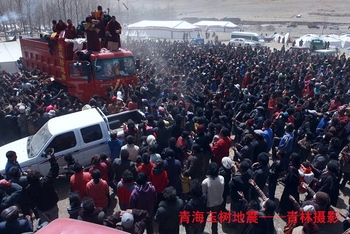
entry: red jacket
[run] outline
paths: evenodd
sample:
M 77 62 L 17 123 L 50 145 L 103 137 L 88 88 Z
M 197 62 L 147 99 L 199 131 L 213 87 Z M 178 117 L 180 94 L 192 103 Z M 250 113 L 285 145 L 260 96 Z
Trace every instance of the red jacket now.
M 165 170 L 159 171 L 157 174 L 153 169 L 151 172 L 151 184 L 155 187 L 156 191 L 157 194 L 162 193 L 167 186 L 169 182 L 167 173 Z
M 150 178 L 151 172 L 154 166 L 153 163 L 149 162 L 151 163 L 146 164 L 142 163 L 138 168 L 138 172 L 141 173 L 141 172 L 145 173 L 148 177 L 148 181 L 150 181 Z
M 81 199 L 82 199 L 87 196 L 86 190 L 86 186 L 88 182 L 92 179 L 91 176 L 92 175 L 88 172 L 81 171 L 74 174 L 70 177 L 70 187 L 73 192 L 77 192 L 79 194 L 80 198 Z
M 230 137 L 220 137 L 218 141 L 213 145 L 211 146 L 211 150 L 213 154 L 213 159 L 215 163 L 217 163 L 219 169 L 222 165 L 221 161 L 223 157 L 229 156 L 229 150 L 231 146 L 231 143 L 232 141 Z
M 92 172 L 96 169 L 98 169 L 99 170 L 101 174 L 101 178 L 107 182 L 107 184 L 109 183 L 108 174 L 108 167 L 106 163 L 102 162 L 98 165 L 93 165 L 89 170 L 90 174 L 92 174 Z
M 98 184 L 94 184 L 93 180 L 87 183 L 86 188 L 87 195 L 92 198 L 94 202 L 96 207 L 107 208 L 108 204 L 109 188 L 108 183 L 102 179 L 101 178 Z

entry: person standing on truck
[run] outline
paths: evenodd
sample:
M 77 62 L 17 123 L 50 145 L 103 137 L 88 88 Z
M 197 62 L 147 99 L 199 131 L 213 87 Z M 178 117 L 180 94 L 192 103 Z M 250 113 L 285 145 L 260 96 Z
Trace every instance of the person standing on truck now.
M 93 21 L 94 18 L 90 15 L 88 16 L 87 16 L 85 21 L 84 26 L 87 38 L 87 50 L 92 51 L 100 51 L 101 48 L 100 47 L 98 34 L 100 30 L 100 29 L 97 28 L 95 23 Z
M 94 12 L 94 18 L 97 20 L 102 21 L 103 19 L 103 11 L 102 6 L 98 6 L 96 10 Z
M 120 36 L 122 28 L 119 22 L 117 21 L 115 16 L 112 16 L 111 20 L 107 23 L 106 28 L 106 38 L 105 47 L 107 47 L 109 41 L 118 43 L 118 48 L 121 48 L 121 43 Z
M 57 24 L 55 28 L 55 29 L 57 33 L 58 36 L 61 32 L 66 30 L 67 28 L 67 24 L 65 22 L 64 23 L 62 19 L 60 19 Z
M 77 37 L 77 33 L 76 28 L 72 22 L 71 18 L 70 20 L 69 18 L 67 21 L 67 28 L 65 32 L 65 38 L 69 39 L 73 39 Z
M 52 24 L 51 28 L 53 32 L 56 32 L 57 21 L 56 20 L 52 20 Z

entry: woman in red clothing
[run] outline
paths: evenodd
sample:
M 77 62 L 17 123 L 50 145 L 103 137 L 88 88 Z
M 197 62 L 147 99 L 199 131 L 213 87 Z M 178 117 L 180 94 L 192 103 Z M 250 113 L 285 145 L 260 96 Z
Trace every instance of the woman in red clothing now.
M 108 205 L 109 195 L 109 188 L 108 184 L 105 180 L 101 179 L 101 174 L 99 170 L 95 169 L 92 173 L 92 179 L 91 181 L 87 183 L 86 188 L 87 195 L 92 198 L 94 202 L 96 207 L 101 207 L 105 212 L 106 210 Z
M 155 187 L 157 195 L 157 206 L 155 207 L 158 207 L 158 204 L 163 200 L 163 196 L 162 194 L 164 190 L 168 185 L 169 182 L 167 173 L 164 169 L 163 167 L 164 165 L 163 160 L 159 159 L 158 159 L 155 166 L 154 167 L 151 172 L 151 184 Z
M 143 163 L 138 167 L 138 171 L 139 173 L 144 172 L 148 177 L 148 181 L 150 181 L 151 172 L 154 166 L 154 164 L 150 162 L 150 155 L 148 153 L 144 153 L 142 156 L 142 159 Z
M 100 155 L 96 154 L 91 158 L 91 164 L 93 165 L 89 170 L 89 171 L 92 176 L 92 172 L 96 169 L 98 169 L 99 170 L 101 174 L 101 178 L 107 182 L 108 183 L 109 183 L 108 174 L 108 167 L 106 163 L 102 162 L 101 161 Z
M 133 110 L 138 108 L 138 99 L 136 95 L 134 94 L 132 95 L 131 96 L 131 101 L 129 101 L 126 109 L 129 110 Z
M 126 170 L 122 173 L 122 177 L 120 181 L 118 182 L 117 187 L 117 194 L 119 202 L 120 209 L 122 210 L 126 210 L 130 208 L 130 198 L 131 194 L 135 187 L 134 178 L 133 174 L 132 173 L 130 170 Z
M 221 163 L 222 158 L 229 155 L 229 148 L 230 150 L 232 139 L 231 141 L 230 135 L 230 131 L 226 128 L 222 128 L 219 134 L 219 140 L 210 144 L 211 150 L 213 154 L 213 157 L 212 162 L 215 162 L 220 168 L 222 165 L 222 161 Z

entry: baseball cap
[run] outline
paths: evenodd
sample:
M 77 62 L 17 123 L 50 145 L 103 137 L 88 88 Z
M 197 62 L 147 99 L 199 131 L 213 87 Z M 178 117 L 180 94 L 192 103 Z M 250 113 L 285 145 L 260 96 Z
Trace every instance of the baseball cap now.
M 134 219 L 133 215 L 127 212 L 125 212 L 122 216 L 121 220 L 122 224 L 122 226 L 127 229 L 128 229 L 132 228 L 134 223 Z

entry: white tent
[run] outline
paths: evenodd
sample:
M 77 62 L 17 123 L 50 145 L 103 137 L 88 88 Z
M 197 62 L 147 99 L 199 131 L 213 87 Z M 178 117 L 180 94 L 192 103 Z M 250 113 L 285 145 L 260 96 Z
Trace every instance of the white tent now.
M 204 30 L 209 30 L 219 32 L 228 32 L 236 30 L 239 30 L 240 28 L 239 26 L 229 21 L 200 21 L 196 23 L 193 24 L 203 29 Z
M 303 45 L 301 46 L 305 47 L 309 47 L 310 45 L 311 40 L 314 39 L 319 39 L 320 37 L 318 35 L 314 34 L 309 34 L 305 35 L 297 39 L 296 40 L 296 45 L 298 46 L 301 39 L 303 41 Z
M 342 42 L 342 48 L 346 48 L 350 47 L 350 34 L 346 34 L 342 35 L 339 37 Z
M 127 29 L 126 36 L 139 38 L 146 39 L 152 38 L 167 39 L 183 39 L 185 33 L 188 33 L 188 39 L 196 38 L 202 33 L 200 28 L 189 23 L 185 21 L 162 21 L 144 20 L 134 24 L 128 25 Z
M 342 46 L 342 42 L 339 37 L 340 36 L 334 35 L 322 35 L 320 38 L 325 42 L 329 42 L 330 46 L 330 47 L 335 48 L 341 48 Z
M 20 44 L 18 40 L 17 41 L 5 42 L 0 42 L 0 69 L 9 72 L 13 73 L 14 72 L 18 72 L 17 61 L 20 57 L 22 57 Z

